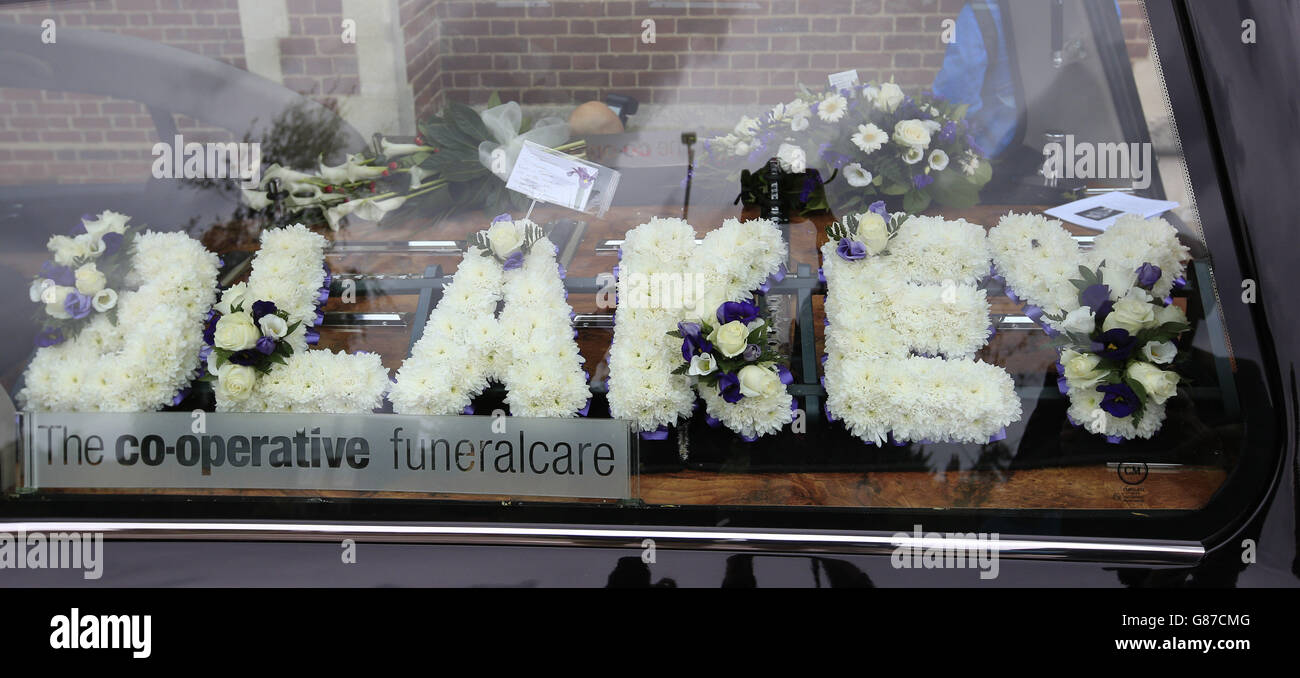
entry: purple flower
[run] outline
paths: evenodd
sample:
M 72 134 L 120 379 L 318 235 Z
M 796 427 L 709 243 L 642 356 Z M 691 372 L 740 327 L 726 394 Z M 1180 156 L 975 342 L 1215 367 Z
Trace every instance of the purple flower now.
M 89 315 L 92 309 L 92 301 L 90 296 L 74 291 L 68 293 L 64 301 L 64 309 L 73 319 L 82 319 Z
M 701 327 L 698 323 L 688 322 L 678 322 L 678 329 L 683 338 L 682 351 L 683 359 L 689 362 L 696 353 L 706 353 L 712 351 L 712 344 L 701 334 Z
M 305 333 L 304 337 L 307 344 L 312 345 L 316 345 L 320 339 L 320 332 L 314 329 L 308 329 Z
M 215 310 L 210 310 L 203 331 L 203 340 L 206 344 L 210 345 L 214 344 L 214 339 L 215 329 L 217 322 L 223 315 Z
M 722 304 L 715 313 L 719 323 L 724 324 L 734 321 L 739 321 L 747 325 L 758 318 L 759 312 L 758 306 L 751 301 L 746 300 L 737 302 L 729 301 Z
M 725 402 L 732 403 L 736 403 L 744 397 L 740 389 L 740 382 L 738 376 L 735 374 L 723 372 L 720 376 L 717 384 L 720 392 Z
M 866 250 L 864 244 L 846 237 L 840 240 L 836 250 L 837 254 L 843 259 L 849 261 L 853 261 L 860 260 L 866 257 Z
M 65 339 L 62 329 L 50 327 L 46 327 L 36 334 L 35 341 L 35 345 L 40 348 L 54 346 L 62 343 Z
M 951 142 L 955 139 L 955 137 L 957 126 L 955 122 L 951 121 L 945 123 L 938 133 L 937 137 L 939 141 L 946 143 Z
M 514 270 L 519 268 L 522 266 L 524 256 L 522 251 L 515 251 L 504 260 L 503 265 L 504 270 Z
M 877 214 L 887 221 L 890 217 L 885 202 L 881 199 L 870 204 L 867 211 Z
M 264 301 L 255 301 L 252 305 L 252 315 L 254 323 L 257 323 L 262 317 L 275 314 L 278 309 L 274 302 Z
M 61 286 L 70 287 L 75 284 L 75 274 L 69 267 L 58 265 L 51 261 L 47 261 L 42 264 L 39 274 L 40 277 L 53 280 L 56 284 Z
M 274 338 L 267 336 L 258 337 L 255 347 L 256 351 L 264 355 L 269 355 L 274 352 L 277 343 Z
M 1102 333 L 1099 340 L 1091 343 L 1090 351 L 1103 358 L 1122 362 L 1127 359 L 1134 349 L 1136 344 L 1136 338 L 1123 328 L 1115 328 Z
M 119 250 L 124 242 L 124 238 L 123 234 L 114 232 L 108 232 L 100 236 L 105 248 L 101 256 L 108 256 L 113 254 Z
M 914 175 L 912 180 L 913 186 L 918 190 L 923 189 L 934 182 L 934 178 L 928 174 L 923 173 Z
M 1118 384 L 1100 385 L 1096 389 L 1104 394 L 1100 407 L 1109 414 L 1118 418 L 1128 417 L 1138 408 L 1139 400 L 1135 392 L 1127 384 L 1119 383 Z
M 756 344 L 747 344 L 747 345 L 742 354 L 744 360 L 748 362 L 756 362 L 759 358 L 763 350 Z
M 501 222 L 508 222 L 512 221 L 512 216 L 508 213 L 503 213 L 493 218 L 491 222 L 493 224 Z
M 789 385 L 793 383 L 793 376 L 789 369 L 785 365 L 777 364 L 777 370 L 780 381 L 785 385 Z
M 214 350 L 214 346 L 205 344 L 199 351 L 199 358 L 202 366 L 206 366 L 208 360 Z
M 1136 271 L 1138 286 L 1149 291 L 1157 281 L 1158 282 L 1162 274 L 1161 269 L 1157 266 L 1150 263 L 1143 263 Z
M 1094 312 L 1098 312 L 1100 308 L 1105 302 L 1109 301 L 1110 295 L 1110 290 L 1108 286 L 1101 284 L 1096 284 L 1088 287 L 1081 292 L 1079 296 L 1080 303 L 1091 308 Z

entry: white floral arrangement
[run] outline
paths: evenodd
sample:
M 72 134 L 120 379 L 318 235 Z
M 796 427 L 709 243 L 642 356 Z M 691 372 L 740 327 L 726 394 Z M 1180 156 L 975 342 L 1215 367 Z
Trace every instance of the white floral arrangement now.
M 1111 228 L 1096 238 L 1093 251 L 1082 253 L 1059 223 L 1037 215 L 1008 214 L 990 234 L 997 270 L 1005 277 L 1008 289 L 1027 301 L 1026 313 L 1042 324 L 1060 354 L 1058 387 L 1069 399 L 1067 414 L 1071 422 L 1112 442 L 1154 436 L 1160 429 L 1166 416 L 1166 402 L 1177 393 L 1180 376 L 1172 367 L 1179 353 L 1174 340 L 1190 327 L 1183 311 L 1167 295 L 1182 282 L 1189 250 L 1177 240 L 1176 230 L 1163 219 L 1145 220 L 1129 214 L 1119 218 Z
M 759 318 L 753 292 L 780 272 L 788 250 L 777 226 L 768 220 L 727 220 L 696 245 L 694 228 L 679 218 L 654 218 L 627 233 L 621 249 L 619 270 L 619 302 L 610 354 L 609 400 L 613 416 L 632 420 L 636 429 L 651 437 L 666 434 L 666 427 L 692 412 L 698 386 L 711 422 L 722 424 L 748 440 L 777 431 L 793 419 L 793 400 L 785 389 L 791 378 L 766 346 L 771 327 Z M 657 279 L 678 281 L 688 292 L 675 300 L 647 296 L 637 282 Z
M 54 346 L 74 336 L 100 314 L 107 314 L 111 320 L 116 313 L 119 293 L 131 268 L 130 255 L 134 233 L 128 223 L 132 217 L 112 211 L 104 211 L 95 219 L 84 215 L 69 235 L 53 235 L 46 244 L 52 258 L 43 263 L 39 272 L 30 285 L 29 295 L 32 302 L 39 304 L 38 322 L 42 327 L 34 342 L 40 348 Z
M 201 355 L 207 366 L 207 379 L 214 383 L 218 411 L 261 412 L 367 413 L 379 406 L 389 385 L 388 374 L 376 356 L 362 353 L 354 355 L 307 351 L 308 345 L 317 343 L 320 333 L 313 328 L 324 318 L 317 310 L 329 296 L 330 276 L 323 262 L 327 240 L 298 223 L 284 228 L 264 230 L 248 281 L 228 288 L 211 310 L 203 333 L 204 347 Z
M 828 282 L 825 377 L 828 413 L 865 441 L 880 445 L 888 441 L 908 441 L 985 443 L 1003 436 L 1005 427 L 1020 418 L 1022 408 L 1011 378 L 1002 368 L 972 359 L 990 336 L 989 307 L 985 292 L 974 284 L 980 273 L 988 274 L 988 259 L 981 226 L 965 223 L 883 214 L 883 205 L 874 205 L 868 211 L 831 225 L 823 252 L 823 274 Z
M 16 396 L 25 410 L 78 412 L 91 411 L 130 412 L 152 411 L 178 401 L 199 368 L 200 338 L 205 316 L 215 298 L 218 257 L 184 234 L 144 232 L 135 236 L 129 254 L 130 267 L 125 286 L 117 290 L 114 307 L 116 318 L 101 312 L 90 318 L 75 338 L 39 348 L 24 376 L 25 386 Z M 99 219 L 113 218 L 107 211 Z
M 567 301 L 555 247 L 531 220 L 513 220 L 505 214 L 495 218 L 489 229 L 474 234 L 468 250 L 436 308 L 431 313 L 422 336 L 399 371 L 389 399 L 398 413 L 447 415 L 464 412 L 492 380 L 500 381 L 507 390 L 506 402 L 514 416 L 561 418 L 587 414 L 590 392 L 572 327 L 572 310 Z M 504 302 L 499 318 L 494 317 L 499 300 Z

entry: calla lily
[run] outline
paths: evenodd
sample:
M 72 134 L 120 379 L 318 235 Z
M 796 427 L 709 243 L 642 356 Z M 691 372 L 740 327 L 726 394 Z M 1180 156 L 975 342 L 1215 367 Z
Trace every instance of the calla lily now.
M 409 169 L 410 181 L 409 190 L 415 191 L 423 181 L 425 177 L 429 176 L 434 173 L 422 169 L 418 166 L 414 166 Z
M 362 159 L 358 154 L 347 155 L 347 162 L 342 165 L 331 167 L 320 162 L 320 177 L 330 184 L 334 185 L 372 179 L 379 177 L 387 170 L 383 167 L 377 167 L 362 164 Z
M 260 210 L 265 208 L 270 205 L 272 201 L 268 197 L 266 191 L 262 191 L 246 189 L 241 189 L 243 196 L 243 202 L 249 207 L 254 210 Z
M 537 120 L 530 130 L 521 134 L 522 112 L 518 102 L 510 102 L 485 110 L 479 115 L 496 142 L 484 141 L 478 147 L 480 163 L 503 180 L 507 179 L 526 140 L 550 148 L 564 144 L 568 140 L 570 132 L 567 122 L 560 118 L 550 117 Z M 494 162 L 493 152 L 501 148 L 505 155 L 505 162 Z
M 432 147 L 416 144 L 411 144 L 391 143 L 386 138 L 381 141 L 381 149 L 384 156 L 391 159 L 423 151 L 432 151 Z
M 263 174 L 258 188 L 264 188 L 273 179 L 279 179 L 282 185 L 288 185 L 312 181 L 319 181 L 320 178 L 313 174 L 298 171 L 283 167 L 278 164 L 272 164 Z
M 370 198 L 343 203 L 326 210 L 325 215 L 330 228 L 335 231 L 339 229 L 341 220 L 345 217 L 354 214 L 359 218 L 374 221 L 380 221 L 386 213 L 399 208 L 406 200 L 405 195 L 376 201 Z

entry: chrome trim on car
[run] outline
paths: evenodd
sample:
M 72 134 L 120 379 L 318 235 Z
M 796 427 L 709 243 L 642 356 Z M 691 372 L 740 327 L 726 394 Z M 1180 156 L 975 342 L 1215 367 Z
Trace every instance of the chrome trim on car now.
M 983 549 L 994 548 L 1005 558 L 1187 566 L 1198 564 L 1206 552 L 1201 543 L 1181 541 L 1153 541 L 1020 536 L 998 537 L 997 541 L 942 532 L 939 536 L 876 532 L 785 532 L 742 529 L 649 527 L 603 527 L 536 525 L 405 524 L 178 521 L 33 521 L 0 522 L 0 532 L 101 532 L 108 539 L 147 540 L 335 541 L 344 539 L 396 543 L 518 546 L 570 546 L 608 548 L 643 548 L 643 539 L 654 539 L 655 548 L 890 555 L 897 547 Z

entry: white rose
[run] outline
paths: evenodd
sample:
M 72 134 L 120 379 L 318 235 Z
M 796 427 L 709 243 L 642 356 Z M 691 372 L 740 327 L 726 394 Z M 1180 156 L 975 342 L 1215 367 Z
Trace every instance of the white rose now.
M 1070 351 L 1062 355 L 1065 377 L 1070 386 L 1079 389 L 1087 389 L 1101 382 L 1107 374 L 1105 371 L 1096 369 L 1102 359 L 1098 356 L 1093 354 L 1083 354 Z
M 1162 403 L 1175 394 L 1179 380 L 1179 374 L 1164 370 L 1148 363 L 1135 361 L 1127 368 L 1126 373 L 1129 378 L 1141 384 L 1148 396 L 1157 404 Z
M 935 149 L 930 153 L 928 162 L 930 168 L 936 171 L 942 171 L 949 165 L 949 157 L 945 152 L 939 149 Z
M 72 287 L 54 285 L 47 288 L 43 292 L 41 300 L 46 306 L 46 313 L 52 317 L 58 319 L 66 319 L 71 317 L 64 307 L 66 296 L 76 290 Z
M 792 118 L 790 124 L 791 130 L 794 132 L 799 132 L 807 129 L 809 125 L 809 117 L 806 115 L 799 115 Z
M 750 151 L 750 147 L 749 143 L 741 141 L 741 142 L 736 143 L 733 150 L 733 154 L 737 156 L 747 155 Z
M 231 313 L 233 308 L 241 306 L 247 297 L 248 291 L 246 283 L 240 283 L 231 287 L 224 292 L 220 300 L 213 308 L 224 315 Z
M 750 330 L 740 321 L 732 321 L 715 328 L 707 338 L 713 345 L 727 357 L 734 357 L 741 354 L 747 346 L 747 338 Z
M 1091 334 L 1095 328 L 1095 314 L 1090 308 L 1085 306 L 1070 311 L 1063 320 L 1062 325 L 1067 332 L 1071 332 L 1083 334 Z
M 217 322 L 214 335 L 214 345 L 219 348 L 231 351 L 238 351 L 252 348 L 260 337 L 261 333 L 254 324 L 251 315 L 245 312 L 223 315 Z
M 874 255 L 878 254 L 887 248 L 889 240 L 888 227 L 884 219 L 877 213 L 869 211 L 858 215 L 857 238 L 866 248 L 869 254 Z
M 246 400 L 251 394 L 256 384 L 256 372 L 252 367 L 225 363 L 216 374 L 218 378 L 216 391 L 219 398 L 237 401 Z
M 704 353 L 692 357 L 687 374 L 694 376 L 701 376 L 711 374 L 716 368 L 716 364 L 712 355 L 708 353 Z
M 929 130 L 920 120 L 913 119 L 898 122 L 895 126 L 893 140 L 902 145 L 919 149 L 924 149 L 930 144 L 931 134 Z
M 50 238 L 46 247 L 53 252 L 55 262 L 63 266 L 71 266 L 79 259 L 83 259 L 89 256 L 88 240 L 59 235 Z
M 747 365 L 739 370 L 738 376 L 741 394 L 746 397 L 776 396 L 784 387 L 779 378 L 772 370 L 756 365 Z
M 284 337 L 288 331 L 288 322 L 276 314 L 268 314 L 261 318 L 258 323 L 263 335 L 278 339 Z
M 94 264 L 88 263 L 79 267 L 75 273 L 75 284 L 78 291 L 86 295 L 94 295 L 105 287 L 107 282 L 106 277 Z
M 53 280 L 46 278 L 33 280 L 29 288 L 29 294 L 30 300 L 34 303 L 38 303 L 42 302 L 45 290 L 56 285 Z
M 793 173 L 802 173 L 806 171 L 806 155 L 803 149 L 796 145 L 783 143 L 778 149 L 777 154 L 778 160 L 783 170 Z
M 1148 361 L 1158 364 L 1166 364 L 1172 361 L 1176 355 L 1177 349 L 1172 341 L 1156 342 L 1152 341 L 1146 343 L 1142 349 L 1142 354 Z
M 92 306 L 96 312 L 105 312 L 115 307 L 118 299 L 117 293 L 112 288 L 105 288 L 96 293 L 92 298 Z
M 1153 306 L 1135 297 L 1127 297 L 1115 303 L 1113 310 L 1106 318 L 1102 327 L 1103 331 L 1119 328 L 1127 330 L 1131 334 L 1135 334 L 1142 329 L 1155 323 L 1155 315 Z
M 1171 305 L 1162 307 L 1155 311 L 1155 322 L 1157 326 L 1169 323 L 1177 323 L 1186 324 L 1186 316 L 1183 310 L 1177 306 Z
M 505 221 L 494 223 L 488 230 L 488 242 L 493 254 L 501 259 L 505 259 L 516 250 L 520 248 L 523 242 L 523 235 L 520 229 L 516 227 L 514 223 Z
M 905 96 L 902 89 L 896 84 L 891 82 L 882 84 L 879 89 L 874 98 L 874 103 L 877 108 L 884 111 L 893 112 L 902 102 Z

